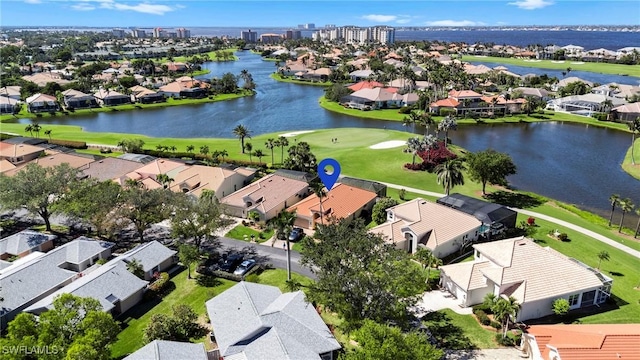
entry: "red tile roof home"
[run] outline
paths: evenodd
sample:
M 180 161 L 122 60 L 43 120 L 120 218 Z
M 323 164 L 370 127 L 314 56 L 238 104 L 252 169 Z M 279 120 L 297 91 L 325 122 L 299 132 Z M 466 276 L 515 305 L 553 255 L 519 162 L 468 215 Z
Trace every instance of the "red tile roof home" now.
M 30 157 L 33 158 L 38 157 L 39 154 L 44 153 L 44 149 L 40 147 L 35 146 L 26 144 L 13 144 L 5 142 L 0 142 L 0 159 L 6 159 L 13 163 L 18 163 L 24 161 L 17 159 L 21 158 L 28 161 Z
M 430 105 L 432 107 L 447 107 L 452 108 L 457 107 L 461 104 L 456 99 L 452 98 L 447 98 L 445 99 L 439 100 L 435 102 Z
M 450 98 L 453 98 L 457 100 L 464 99 L 479 99 L 483 96 L 482 95 L 472 90 L 450 90 L 448 94 Z
M 45 168 L 54 167 L 66 163 L 70 165 L 73 168 L 79 169 L 94 161 L 95 161 L 92 157 L 88 157 L 75 155 L 64 153 L 51 153 L 44 156 L 39 157 L 14 169 L 9 170 L 3 173 L 8 176 L 12 176 L 23 169 L 28 163 L 35 163 Z
M 368 88 L 362 89 L 351 94 L 351 96 L 356 97 L 362 98 L 366 99 L 370 101 L 375 101 L 382 102 L 392 100 L 394 94 L 386 89 L 378 87 L 379 88 L 374 88 L 370 89 Z
M 528 353 L 539 354 L 541 359 L 548 360 L 635 360 L 640 359 L 640 324 L 571 324 L 569 325 L 535 325 L 528 328 L 522 340 L 528 342 Z
M 183 163 L 164 159 L 157 159 L 125 175 L 125 177 L 130 179 L 137 180 L 142 180 L 150 177 L 154 178 L 160 174 L 166 174 L 173 178 L 170 173 L 175 170 L 187 166 Z
M 187 70 L 187 68 L 186 64 L 178 62 L 170 62 L 165 65 L 167 65 L 167 69 L 168 71 L 179 72 Z
M 356 91 L 363 89 L 370 89 L 378 87 L 383 88 L 384 84 L 378 82 L 372 81 L 362 81 L 347 87 L 350 89 L 355 92 Z
M 340 219 L 358 216 L 362 209 L 370 210 L 377 196 L 376 193 L 357 188 L 342 184 L 337 184 L 323 197 L 322 202 L 323 222 L 328 223 L 331 218 Z M 307 220 L 302 222 L 310 224 L 306 228 L 312 229 L 314 224 L 320 222 L 320 217 L 321 211 L 319 197 L 315 194 L 313 194 L 288 208 L 287 211 L 291 212 L 296 211 L 297 218 Z

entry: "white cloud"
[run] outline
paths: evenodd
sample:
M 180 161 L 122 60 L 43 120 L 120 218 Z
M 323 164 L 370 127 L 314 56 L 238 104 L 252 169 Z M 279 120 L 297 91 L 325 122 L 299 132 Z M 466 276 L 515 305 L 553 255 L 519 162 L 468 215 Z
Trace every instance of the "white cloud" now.
M 399 17 L 398 16 L 394 15 L 383 15 L 369 14 L 371 15 L 366 15 L 362 16 L 363 19 L 375 22 L 382 22 L 380 23 L 396 21 L 395 20 Z
M 553 4 L 553 1 L 537 0 L 519 0 L 519 1 L 507 3 L 510 5 L 514 5 L 522 9 L 529 10 L 539 9 Z
M 95 6 L 89 4 L 82 2 L 84 3 L 82 3 L 71 5 L 71 8 L 78 11 L 90 11 L 95 9 Z
M 410 22 L 412 20 L 408 19 L 400 19 L 396 20 L 396 23 L 401 24 L 406 24 Z
M 40 0 L 24 0 L 25 3 L 32 4 L 40 4 L 43 2 Z
M 134 5 L 125 4 L 116 2 L 112 0 L 100 0 L 100 8 L 107 9 L 123 11 L 132 11 L 149 14 L 158 15 L 163 15 L 168 12 L 174 11 L 176 9 L 166 5 L 153 4 L 146 2 Z
M 468 20 L 440 20 L 436 21 L 429 21 L 425 23 L 426 25 L 431 26 L 453 26 L 457 27 L 462 26 L 481 26 L 485 25 L 485 23 Z

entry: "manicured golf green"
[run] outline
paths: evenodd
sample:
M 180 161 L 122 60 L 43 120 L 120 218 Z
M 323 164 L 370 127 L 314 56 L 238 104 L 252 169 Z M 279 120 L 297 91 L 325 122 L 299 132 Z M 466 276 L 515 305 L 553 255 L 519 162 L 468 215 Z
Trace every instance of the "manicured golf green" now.
M 462 61 L 471 62 L 483 62 L 508 64 L 525 67 L 561 70 L 566 71 L 567 67 L 573 70 L 585 71 L 606 74 L 627 75 L 636 77 L 640 77 L 640 65 L 631 65 L 604 63 L 587 62 L 566 60 L 562 62 L 554 62 L 551 60 L 543 60 L 527 61 L 523 59 L 496 57 L 491 57 L 467 55 L 462 55 Z

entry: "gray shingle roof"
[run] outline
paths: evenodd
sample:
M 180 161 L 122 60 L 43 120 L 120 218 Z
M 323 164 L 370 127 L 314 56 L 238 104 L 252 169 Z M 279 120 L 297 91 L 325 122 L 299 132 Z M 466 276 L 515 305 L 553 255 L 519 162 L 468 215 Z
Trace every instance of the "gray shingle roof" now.
M 0 254 L 7 253 L 11 255 L 18 255 L 24 252 L 32 249 L 36 250 L 40 245 L 58 237 L 56 235 L 45 234 L 30 230 L 25 230 L 7 237 L 0 240 Z
M 339 345 L 312 305 L 306 302 L 302 291 L 282 294 L 278 288 L 272 286 L 242 282 L 206 302 L 206 306 L 222 356 L 227 357 L 242 354 L 248 359 L 320 359 L 319 354 L 339 349 Z
M 139 245 L 122 255 L 123 259 L 131 260 L 134 259 L 141 263 L 145 272 L 152 270 L 167 259 L 175 255 L 176 251 L 170 249 L 156 241 L 152 241 L 147 243 Z
M 39 313 L 53 307 L 53 301 L 59 294 L 68 293 L 82 297 L 90 297 L 98 300 L 101 304 L 104 311 L 109 311 L 114 308 L 114 302 L 117 300 L 125 300 L 146 286 L 148 282 L 140 279 L 126 269 L 126 264 L 118 258 L 116 258 L 94 270 L 87 275 L 77 280 L 39 301 L 25 309 L 25 311 Z
M 207 360 L 207 355 L 203 343 L 196 343 L 198 344 L 160 340 L 154 340 L 130 355 L 124 358 L 123 360 Z
M 67 256 L 66 261 L 70 263 L 76 264 L 80 263 L 97 255 L 107 249 L 111 248 L 116 244 L 108 242 L 95 240 L 83 236 L 82 235 L 66 246 Z
M 70 253 L 74 261 L 81 260 L 86 260 L 92 257 L 93 253 L 89 254 L 83 251 L 77 252 L 68 250 L 78 246 L 85 248 L 76 242 L 93 242 L 93 240 L 86 240 L 84 239 L 77 239 L 52 250 L 44 255 L 8 270 L 4 272 L 0 275 L 0 282 L 2 286 L 4 300 L 2 303 L 2 307 L 9 312 L 21 307 L 39 297 L 57 288 L 64 283 L 78 276 L 76 272 L 64 269 L 60 266 L 67 262 L 71 262 L 68 257 Z M 78 258 L 77 254 L 86 254 L 91 256 L 84 259 Z

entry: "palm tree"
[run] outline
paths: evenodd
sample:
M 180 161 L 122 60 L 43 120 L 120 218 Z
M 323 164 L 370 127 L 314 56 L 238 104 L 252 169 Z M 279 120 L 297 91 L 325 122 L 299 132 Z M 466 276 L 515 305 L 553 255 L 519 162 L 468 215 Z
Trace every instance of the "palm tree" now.
M 284 148 L 290 145 L 287 137 L 281 136 L 278 138 L 279 144 L 279 145 L 281 148 L 281 165 L 284 161 Z
M 451 130 L 456 130 L 457 128 L 457 122 L 455 118 L 455 117 L 450 116 L 446 116 L 438 125 L 438 131 L 444 131 L 445 133 L 445 147 L 447 147 L 448 141 L 448 131 Z
M 609 112 L 610 110 L 613 106 L 613 102 L 609 99 L 608 99 L 606 100 L 605 100 L 600 103 L 602 112 Z
M 39 137 L 39 132 L 40 132 L 42 128 L 41 125 L 38 124 L 40 123 L 34 122 L 32 126 L 33 128 L 33 133 L 34 131 L 36 133 L 36 137 Z
M 604 251 L 600 251 L 597 255 L 598 259 L 599 259 L 597 269 L 600 270 L 601 260 L 609 261 L 610 257 L 609 253 L 607 251 L 603 250 Z
M 209 152 L 209 149 L 208 145 L 203 145 L 199 147 L 200 153 L 206 157 Z
M 52 131 L 51 129 L 48 129 L 44 131 L 44 134 L 48 136 L 49 138 L 50 139 L 51 139 L 51 135 Z
M 313 185 L 312 186 L 311 188 L 314 194 L 319 197 L 320 216 L 321 224 L 325 224 L 323 222 L 324 214 L 323 205 L 322 201 L 326 194 L 323 183 L 318 182 Z
M 413 138 L 409 138 L 407 142 L 407 147 L 404 151 L 412 153 L 413 157 L 412 158 L 412 165 L 415 165 L 415 161 L 416 155 L 420 152 L 425 150 L 425 144 L 420 138 L 416 137 Z
M 29 132 L 32 137 L 33 135 L 33 125 L 30 124 L 26 126 L 24 130 L 25 132 Z
M 612 194 L 609 198 L 609 200 L 611 204 L 611 211 L 609 219 L 609 223 L 608 226 L 611 226 L 612 221 L 614 212 L 616 207 L 618 204 L 620 200 L 620 196 L 616 194 Z
M 427 153 L 427 161 L 430 161 L 430 154 L 431 156 L 430 150 L 434 149 L 437 146 L 438 142 L 437 138 L 434 135 L 430 134 L 423 138 L 424 151 Z
M 244 155 L 246 147 L 245 149 L 244 139 L 247 137 L 251 139 L 250 132 L 247 128 L 242 125 L 237 125 L 233 130 L 234 135 L 240 139 L 242 152 Z
M 275 219 L 272 220 L 270 227 L 275 229 L 276 239 L 283 235 L 285 239 L 287 248 L 287 274 L 288 280 L 291 280 L 291 267 L 290 248 L 289 237 L 287 236 L 293 227 L 296 217 L 296 213 L 283 210 L 278 215 Z
M 423 112 L 425 113 L 420 114 L 418 124 L 424 127 L 425 127 L 425 136 L 429 135 L 430 126 L 435 124 L 435 122 L 432 117 L 428 112 Z
M 136 276 L 142 279 L 144 279 L 144 271 L 143 266 L 140 261 L 136 259 L 132 259 L 130 260 L 129 260 L 126 266 L 127 270 Z
M 270 150 L 271 150 L 272 162 L 272 167 L 274 163 L 274 151 L 273 149 L 277 146 L 277 142 L 275 139 L 271 138 L 269 138 L 265 143 L 265 147 Z
M 162 185 L 163 185 L 163 188 L 168 188 L 170 184 L 174 179 L 169 176 L 169 175 L 161 173 L 156 176 L 156 181 Z
M 503 338 L 506 337 L 506 333 L 509 327 L 509 322 L 511 318 L 515 319 L 519 310 L 520 306 L 515 298 L 511 296 L 507 298 L 501 296 L 495 303 L 491 308 L 497 321 L 500 321 L 503 326 Z
M 219 151 L 219 155 L 222 157 L 222 161 L 223 163 L 225 159 L 226 158 L 224 157 L 229 155 L 227 151 L 228 150 L 222 149 L 224 150 Z
M 261 149 L 257 149 L 254 153 L 255 156 L 258 157 L 259 160 L 259 164 L 261 164 L 261 158 L 265 156 L 265 155 Z
M 410 126 L 414 124 L 413 119 L 412 121 L 411 117 L 407 117 L 405 116 L 402 121 L 402 126 L 406 127 Z M 413 130 L 412 132 L 414 132 Z
M 632 133 L 631 157 L 632 165 L 635 165 L 634 150 L 635 141 L 636 133 L 640 133 L 640 117 L 636 117 L 632 122 L 628 123 L 629 128 Z
M 458 185 L 464 185 L 464 179 L 463 172 L 465 168 L 461 160 L 459 159 L 452 159 L 440 164 L 436 166 L 435 171 L 437 176 L 438 184 L 442 184 L 445 190 L 447 197 L 450 193 L 450 190 L 454 187 Z
M 250 163 L 252 163 L 252 152 L 253 148 L 252 144 L 248 142 L 249 143 L 244 144 L 244 150 L 246 150 L 248 152 L 250 159 Z M 244 153 L 244 151 L 242 152 Z
M 622 211 L 622 215 L 620 220 L 619 229 L 619 233 L 621 232 L 625 215 L 626 213 L 631 211 L 634 209 L 634 205 L 630 198 L 626 198 L 624 199 L 619 201 L 619 204 Z
M 189 153 L 192 153 L 193 152 L 195 148 L 194 145 L 187 145 L 186 147 L 186 151 Z
M 442 260 L 433 255 L 430 249 L 426 248 L 421 248 L 414 254 L 414 258 L 423 265 L 423 269 L 427 269 L 427 283 L 429 282 L 430 274 L 430 269 L 434 267 L 436 268 L 442 264 Z

